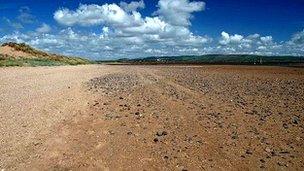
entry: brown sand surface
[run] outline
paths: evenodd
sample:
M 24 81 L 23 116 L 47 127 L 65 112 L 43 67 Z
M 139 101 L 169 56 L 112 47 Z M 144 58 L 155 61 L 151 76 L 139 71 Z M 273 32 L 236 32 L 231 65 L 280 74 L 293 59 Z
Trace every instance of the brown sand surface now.
M 15 170 L 151 170 L 258 170 L 262 169 L 273 170 L 304 170 L 304 148 L 304 68 L 238 66 L 107 66 L 87 65 L 89 66 L 61 67 L 14 68 L 1 68 L 0 73 L 0 169 Z
M 33 58 L 35 57 L 31 57 L 33 56 L 21 51 L 18 51 L 8 46 L 0 46 L 0 54 L 10 56 L 8 57 L 19 58 Z

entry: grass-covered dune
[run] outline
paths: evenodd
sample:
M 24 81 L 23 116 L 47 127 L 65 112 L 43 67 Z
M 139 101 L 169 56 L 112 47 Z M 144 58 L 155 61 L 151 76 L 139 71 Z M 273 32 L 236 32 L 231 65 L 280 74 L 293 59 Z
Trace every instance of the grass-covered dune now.
M 49 66 L 70 65 L 75 65 L 88 64 L 93 63 L 89 60 L 77 57 L 69 57 L 61 55 L 54 54 L 48 53 L 35 49 L 30 46 L 23 43 L 17 44 L 19 43 L 8 42 L 10 43 L 5 43 L 1 45 L 0 50 L 0 67 L 7 66 Z

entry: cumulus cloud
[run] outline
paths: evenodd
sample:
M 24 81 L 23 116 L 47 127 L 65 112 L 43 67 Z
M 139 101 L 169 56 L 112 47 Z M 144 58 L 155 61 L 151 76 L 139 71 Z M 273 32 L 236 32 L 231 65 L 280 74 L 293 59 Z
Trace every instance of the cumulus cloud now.
M 63 25 L 70 26 L 78 25 L 83 26 L 87 26 L 98 25 L 107 28 L 107 33 L 102 36 L 109 36 L 108 32 L 112 32 L 111 36 L 117 38 L 125 40 L 128 44 L 153 43 L 158 43 L 169 46 L 187 44 L 193 43 L 194 45 L 203 44 L 211 40 L 205 36 L 195 35 L 189 30 L 190 20 L 193 12 L 204 10 L 204 2 L 190 2 L 187 0 L 169 1 L 159 0 L 158 10 L 154 14 L 157 16 L 151 16 L 143 17 L 138 10 L 145 7 L 144 1 L 140 1 L 133 1 L 129 3 L 122 2 L 118 5 L 114 3 L 110 4 L 97 5 L 95 4 L 87 5 L 81 4 L 76 10 L 62 9 L 55 11 L 54 18 L 57 22 Z M 174 16 L 178 18 L 172 18 L 175 10 L 176 13 Z
M 251 34 L 251 35 L 232 34 L 224 31 L 219 35 L 219 39 L 215 39 L 207 36 L 194 34 L 190 29 L 193 13 L 203 11 L 205 7 L 205 3 L 200 1 L 180 0 L 159 0 L 157 10 L 149 16 L 142 16 L 139 10 L 145 7 L 144 0 L 127 3 L 123 2 L 119 4 L 111 3 L 107 3 L 99 5 L 95 4 L 80 4 L 77 9 L 73 10 L 65 8 L 61 8 L 55 11 L 53 17 L 57 22 L 65 27 L 61 29 L 54 27 L 52 33 L 50 26 L 44 23 L 33 32 L 23 33 L 18 32 L 0 37 L 0 42 L 12 41 L 28 43 L 33 46 L 40 49 L 67 55 L 88 57 L 92 59 L 112 59 L 129 57 L 129 58 L 150 56 L 191 55 L 197 55 L 215 53 L 226 53 L 267 54 L 296 54 L 294 55 L 304 54 L 303 42 L 304 30 L 293 35 L 290 41 L 277 43 L 270 35 Z M 85 27 L 96 26 L 100 28 L 100 33 L 77 30 L 78 26 Z
M 120 5 L 125 11 L 129 12 L 134 11 L 138 11 L 136 10 L 145 8 L 145 5 L 143 0 L 139 1 L 133 1 L 128 4 L 128 3 L 122 1 L 121 3 L 120 1 Z
M 302 32 L 295 33 L 292 37 L 290 42 L 289 43 L 296 45 L 304 45 L 304 30 L 300 31 Z
M 35 32 L 42 33 L 47 33 L 51 31 L 51 27 L 48 25 L 44 23 L 43 24 L 35 30 L 37 31 Z
M 298 32 L 293 35 L 292 34 L 291 41 L 290 39 L 287 43 L 288 47 L 285 49 L 289 52 L 287 53 L 290 53 L 294 55 L 301 54 L 303 57 L 304 53 L 304 30 L 303 30 L 299 32 Z
M 139 37 L 127 37 L 111 36 L 111 30 L 106 27 L 103 28 L 103 32 L 99 34 L 95 33 L 86 33 L 74 30 L 70 27 L 59 31 L 52 32 L 53 34 L 45 33 L 47 34 L 38 34 L 34 32 L 25 33 L 16 32 L 10 35 L 7 35 L 0 38 L 0 42 L 14 41 L 15 42 L 25 42 L 34 47 L 56 53 L 59 53 L 67 55 L 87 57 L 93 59 L 113 59 L 129 57 L 130 58 L 159 55 L 181 55 L 186 53 L 189 54 L 201 54 L 200 48 L 203 43 L 209 41 L 207 37 L 202 38 L 200 37 L 196 37 L 192 35 L 189 39 L 177 41 L 172 39 L 171 41 L 167 40 L 163 42 L 158 40 L 157 36 L 154 42 L 152 37 L 147 36 Z M 184 49 L 186 51 L 180 51 L 180 49 Z
M 271 44 L 273 40 L 272 36 L 264 36 L 266 37 L 261 37 L 261 41 L 265 44 L 269 44 L 270 43 Z
M 223 31 L 221 34 L 222 38 L 220 41 L 220 44 L 224 45 L 236 43 L 241 43 L 244 39 L 245 38 L 241 35 L 236 34 L 234 35 L 230 35 L 227 33 Z
M 205 2 L 189 2 L 189 0 L 159 0 L 158 5 L 159 9 L 154 14 L 158 15 L 167 22 L 173 25 L 180 26 L 186 26 L 191 25 L 190 18 L 192 17 L 192 13 L 204 10 L 205 6 Z
M 296 34 L 292 37 L 290 41 L 277 43 L 272 40 L 270 41 L 270 37 L 265 36 L 261 36 L 258 34 L 248 35 L 248 36 L 237 34 L 238 36 L 228 34 L 220 34 L 223 36 L 218 41 L 212 41 L 212 39 L 208 37 L 197 36 L 192 34 L 185 40 L 169 39 L 161 40 L 161 38 L 153 35 L 140 37 L 126 37 L 112 36 L 112 31 L 107 27 L 103 27 L 102 32 L 98 34 L 96 33 L 86 33 L 78 31 L 69 27 L 59 31 L 53 32 L 53 34 L 38 34 L 34 32 L 30 32 L 26 34 L 18 32 L 13 33 L 13 34 L 0 37 L 0 42 L 14 41 L 17 42 L 25 42 L 37 48 L 51 52 L 62 53 L 67 55 L 87 57 L 93 59 L 113 59 L 129 57 L 130 58 L 150 56 L 192 55 L 212 54 L 216 53 L 233 54 L 248 54 L 271 55 L 303 55 L 304 53 L 303 45 L 296 44 L 292 43 L 295 39 Z M 232 39 L 233 41 L 224 45 L 219 41 L 223 41 L 223 37 L 226 39 Z
M 80 4 L 80 5 L 76 11 L 72 11 L 68 9 L 64 8 L 56 11 L 54 14 L 54 19 L 58 22 L 63 25 L 71 26 L 76 25 L 86 26 L 99 25 L 103 24 L 108 25 L 119 27 L 128 26 L 139 25 L 141 21 L 141 15 L 137 12 L 133 11 L 131 15 L 125 11 L 119 6 L 118 5 L 113 3 L 114 4 L 105 4 L 101 6 L 93 4 L 92 5 L 88 5 Z
M 219 46 L 217 46 L 217 50 L 221 53 L 237 53 L 258 54 L 264 54 L 271 55 L 282 54 L 280 47 L 284 46 L 277 43 L 275 41 L 274 43 L 272 36 L 260 36 L 260 34 L 254 34 L 246 36 L 238 34 L 233 35 L 226 32 L 221 32 L 221 37 L 219 41 Z M 283 45 L 286 46 L 286 43 Z

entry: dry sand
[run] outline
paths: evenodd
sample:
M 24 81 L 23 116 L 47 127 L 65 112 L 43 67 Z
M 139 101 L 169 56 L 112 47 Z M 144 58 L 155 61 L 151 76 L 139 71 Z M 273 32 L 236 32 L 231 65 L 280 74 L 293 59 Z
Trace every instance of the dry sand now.
M 0 132 L 1 136 L 0 169 L 15 170 L 87 170 L 228 170 L 257 170 L 261 169 L 276 170 L 303 170 L 304 150 L 304 127 L 303 123 L 304 105 L 304 70 L 299 68 L 237 66 L 105 66 L 89 65 L 91 66 L 61 67 L 14 68 L 0 68 Z
M 4 58 L 7 54 L 7 56 L 12 57 L 17 59 L 20 58 L 33 58 L 32 55 L 29 54 L 21 51 L 17 51 L 14 49 L 8 46 L 0 46 L 0 54 L 4 55 Z

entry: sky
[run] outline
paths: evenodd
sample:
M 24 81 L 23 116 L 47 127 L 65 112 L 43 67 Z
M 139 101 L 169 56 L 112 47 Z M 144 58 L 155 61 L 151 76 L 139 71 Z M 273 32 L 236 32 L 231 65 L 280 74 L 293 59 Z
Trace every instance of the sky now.
M 291 55 L 304 56 L 304 0 L 267 0 L 206 0 L 202 1 L 182 0 L 114 0 L 107 1 L 99 0 L 0 0 L 0 43 L 11 41 L 20 43 L 24 42 L 36 48 L 50 52 L 101 60 L 109 59 L 130 58 L 153 56 L 195 55 L 212 54 L 247 54 L 270 55 Z

